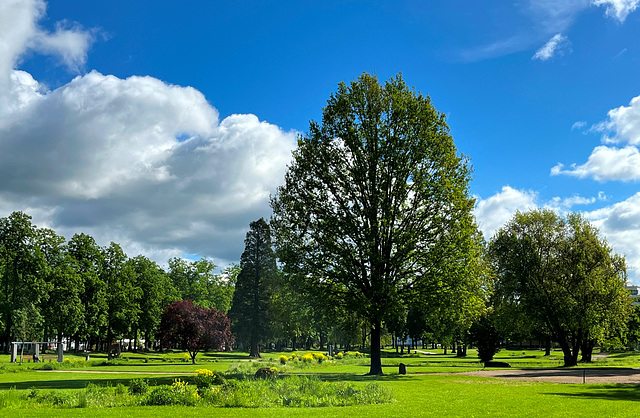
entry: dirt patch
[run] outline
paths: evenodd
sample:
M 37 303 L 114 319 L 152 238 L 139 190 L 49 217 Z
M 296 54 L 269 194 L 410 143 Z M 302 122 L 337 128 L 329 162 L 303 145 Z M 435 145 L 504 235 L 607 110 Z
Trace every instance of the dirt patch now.
M 603 369 L 590 368 L 586 369 L 544 369 L 506 370 L 483 370 L 450 374 L 498 378 L 508 380 L 518 380 L 563 383 L 582 384 L 583 382 L 593 384 L 619 383 L 628 384 L 640 384 L 640 368 L 609 368 Z

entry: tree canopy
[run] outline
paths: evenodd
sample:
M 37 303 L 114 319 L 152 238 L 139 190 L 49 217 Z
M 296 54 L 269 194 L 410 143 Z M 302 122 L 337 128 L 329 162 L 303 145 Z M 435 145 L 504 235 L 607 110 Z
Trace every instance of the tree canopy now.
M 539 327 L 549 330 L 563 350 L 565 367 L 577 364 L 578 351 L 582 348 L 583 360 L 590 361 L 591 352 L 596 342 L 601 341 L 612 333 L 621 332 L 627 321 L 631 303 L 625 288 L 626 272 L 624 258 L 614 253 L 604 239 L 600 238 L 597 229 L 578 214 L 570 214 L 563 218 L 551 210 L 536 210 L 523 213 L 519 211 L 507 225 L 498 231 L 489 244 L 490 259 L 497 275 L 495 290 L 496 305 L 508 316 L 521 312 Z
M 349 85 L 341 83 L 323 110 L 322 123 L 311 122 L 308 134 L 300 137 L 283 185 L 271 199 L 277 253 L 288 272 L 307 282 L 329 299 L 366 318 L 371 326 L 371 374 L 381 374 L 380 349 L 381 324 L 387 313 L 419 292 L 464 281 L 474 257 L 467 249 L 473 246 L 472 237 L 475 230 L 471 213 L 474 203 L 467 190 L 471 172 L 466 158 L 458 154 L 444 116 L 435 109 L 430 99 L 408 88 L 399 74 L 381 86 L 376 77 L 365 73 Z
M 229 349 L 234 342 L 234 338 L 230 330 L 230 322 L 226 315 L 213 308 L 207 309 L 193 304 L 190 299 L 175 302 L 168 306 L 161 319 L 158 337 L 165 347 L 177 345 L 188 351 L 194 365 L 197 354 L 204 349 Z

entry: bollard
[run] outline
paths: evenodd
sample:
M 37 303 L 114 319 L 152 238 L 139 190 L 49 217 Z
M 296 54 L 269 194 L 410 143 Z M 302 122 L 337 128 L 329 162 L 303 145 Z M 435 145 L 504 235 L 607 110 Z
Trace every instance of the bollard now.
M 404 375 L 408 374 L 407 373 L 407 369 L 405 364 L 404 363 L 400 363 L 399 366 L 399 374 Z

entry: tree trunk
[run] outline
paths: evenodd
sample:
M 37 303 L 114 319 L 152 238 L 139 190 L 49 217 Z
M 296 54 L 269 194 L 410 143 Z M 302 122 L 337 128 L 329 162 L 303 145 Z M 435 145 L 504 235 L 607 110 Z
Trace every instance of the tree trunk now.
M 564 363 L 563 367 L 571 367 L 577 365 L 577 348 L 575 346 L 573 351 L 568 341 L 562 339 L 559 343 L 562 349 L 564 356 Z
M 252 336 L 250 342 L 250 357 L 255 358 L 261 358 L 261 356 L 257 339 Z
M 545 338 L 545 356 L 550 356 L 551 352 L 551 336 L 549 335 L 548 334 Z
M 374 321 L 372 325 L 371 332 L 371 351 L 370 360 L 371 358 L 370 369 L 368 375 L 383 375 L 381 363 L 381 353 L 380 346 L 381 330 L 381 326 L 380 321 Z
M 592 355 L 596 342 L 596 340 L 590 339 L 591 340 L 586 340 L 582 343 L 581 348 L 581 362 L 585 362 L 588 363 L 592 362 Z

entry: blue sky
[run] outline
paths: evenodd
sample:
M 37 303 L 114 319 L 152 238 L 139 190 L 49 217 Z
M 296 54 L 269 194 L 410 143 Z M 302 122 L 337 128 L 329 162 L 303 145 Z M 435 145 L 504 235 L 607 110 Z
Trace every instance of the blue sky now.
M 454 0 L 425 2 L 357 1 L 290 2 L 270 1 L 79 1 L 4 0 L 0 6 L 0 68 L 0 170 L 0 217 L 19 209 L 34 215 L 34 221 L 69 237 L 79 230 L 93 234 L 103 246 L 112 240 L 122 243 L 130 256 L 141 252 L 159 261 L 186 254 L 209 256 L 221 265 L 239 259 L 248 222 L 269 214 L 268 196 L 280 183 L 298 132 L 306 131 L 310 119 L 319 119 L 325 102 L 340 81 L 350 81 L 367 71 L 385 80 L 401 71 L 407 83 L 431 97 L 437 109 L 446 113 L 458 150 L 470 156 L 476 175 L 470 189 L 477 199 L 476 217 L 487 238 L 517 210 L 547 206 L 561 212 L 580 210 L 597 225 L 617 251 L 627 255 L 631 279 L 640 285 L 640 244 L 640 197 L 637 193 L 640 176 L 640 101 L 640 46 L 639 0 L 526 0 L 511 2 Z

